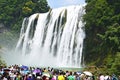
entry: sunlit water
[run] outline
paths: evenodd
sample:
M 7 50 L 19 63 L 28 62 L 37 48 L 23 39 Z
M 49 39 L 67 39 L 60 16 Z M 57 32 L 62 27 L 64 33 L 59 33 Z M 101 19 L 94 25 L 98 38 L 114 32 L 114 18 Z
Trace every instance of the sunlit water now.
M 32 15 L 28 18 L 24 18 L 21 30 L 20 37 L 16 46 L 16 47 L 15 51 L 14 49 L 8 53 L 3 55 L 3 57 L 9 65 L 10 64 L 22 64 L 34 66 L 47 66 L 66 67 L 81 67 L 82 57 L 83 43 L 85 36 L 84 28 L 84 24 L 82 21 L 82 17 L 84 13 L 85 15 L 84 6 L 83 6 L 77 5 L 79 6 L 72 6 L 55 9 L 48 11 L 50 12 L 44 13 L 37 13 Z

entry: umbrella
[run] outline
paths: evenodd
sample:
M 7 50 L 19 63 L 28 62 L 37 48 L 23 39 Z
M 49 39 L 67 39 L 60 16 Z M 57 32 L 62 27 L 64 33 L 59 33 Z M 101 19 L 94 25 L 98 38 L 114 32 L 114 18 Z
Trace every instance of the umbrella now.
M 44 71 L 43 76 L 50 77 L 50 74 L 45 72 Z
M 37 69 L 33 70 L 33 73 L 41 73 L 41 70 L 40 69 Z
M 83 72 L 85 75 L 92 76 L 92 73 L 88 71 L 86 71 Z
M 10 69 L 8 68 L 4 68 L 4 71 L 10 71 Z
M 21 68 L 25 70 L 28 70 L 28 66 L 26 66 L 22 65 Z

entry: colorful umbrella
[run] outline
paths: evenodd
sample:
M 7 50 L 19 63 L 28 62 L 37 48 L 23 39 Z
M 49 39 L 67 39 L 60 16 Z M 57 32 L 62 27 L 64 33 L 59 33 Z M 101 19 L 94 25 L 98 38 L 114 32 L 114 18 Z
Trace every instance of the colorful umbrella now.
M 41 73 L 41 70 L 40 69 L 37 69 L 33 70 L 33 73 Z
M 92 76 L 92 73 L 88 71 L 86 71 L 83 72 L 85 75 Z
M 23 66 L 20 67 L 24 70 L 28 70 L 29 69 L 28 66 L 21 65 Z
M 50 74 L 45 72 L 44 71 L 43 76 L 50 77 Z

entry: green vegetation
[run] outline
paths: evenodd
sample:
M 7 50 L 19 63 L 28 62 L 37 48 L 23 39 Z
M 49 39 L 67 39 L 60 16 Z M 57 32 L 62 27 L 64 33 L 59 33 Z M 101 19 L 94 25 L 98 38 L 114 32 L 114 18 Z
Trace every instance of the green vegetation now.
M 0 66 L 6 66 L 6 65 L 5 61 L 2 60 L 0 56 Z
M 0 56 L 0 66 L 5 66 L 6 65 L 5 60 L 4 62 Z M 0 45 L 0 54 L 2 51 L 2 47 Z
M 42 13 L 47 12 L 50 8 L 48 5 L 46 0 L 0 0 L 0 23 L 3 23 L 6 27 L 15 32 L 19 32 L 21 27 L 22 22 L 24 17 L 27 17 L 31 15 L 31 14 L 38 13 Z
M 84 16 L 84 21 L 86 22 L 85 29 L 86 27 L 86 32 L 85 49 L 85 60 L 86 64 L 91 65 L 101 66 L 105 66 L 108 70 L 109 72 L 114 73 L 120 74 L 120 73 L 118 73 L 120 65 L 118 61 L 120 61 L 120 28 L 120 9 L 119 11 L 120 5 L 120 0 L 86 0 L 87 3 L 86 8 L 86 14 Z
M 0 24 L 2 24 L 5 26 L 2 28 L 6 27 L 5 30 L 7 27 L 7 31 L 6 32 L 1 30 L 2 32 L 0 34 L 0 51 L 2 47 L 7 47 L 12 48 L 14 46 L 13 43 L 17 42 L 16 41 L 16 37 L 17 38 L 20 31 L 20 30 L 22 23 L 22 22 L 25 17 L 29 17 L 31 15 L 35 13 L 43 13 L 47 12 L 50 8 L 48 5 L 47 1 L 45 0 L 0 0 Z M 4 64 L 4 61 L 1 60 L 1 57 L 0 59 L 0 64 Z M 1 55 L 3 53 L 1 52 L 0 52 Z M 11 45 L 12 44 L 12 47 Z

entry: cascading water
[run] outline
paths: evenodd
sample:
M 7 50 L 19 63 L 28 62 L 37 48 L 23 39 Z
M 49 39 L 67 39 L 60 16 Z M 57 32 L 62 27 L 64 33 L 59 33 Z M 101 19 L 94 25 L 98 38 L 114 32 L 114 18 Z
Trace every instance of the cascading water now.
M 20 36 L 18 43 L 16 47 L 16 52 L 20 52 L 19 56 L 20 55 L 22 55 L 21 60 L 21 64 L 31 65 L 42 66 L 47 66 L 66 67 L 79 67 L 81 66 L 82 52 L 83 47 L 83 43 L 85 36 L 84 29 L 84 24 L 82 21 L 82 17 L 85 12 L 84 10 L 84 6 L 79 6 L 79 5 L 77 6 L 72 6 L 55 9 L 48 11 L 50 12 L 40 14 L 38 13 L 32 15 L 28 18 L 25 18 L 22 25 Z

